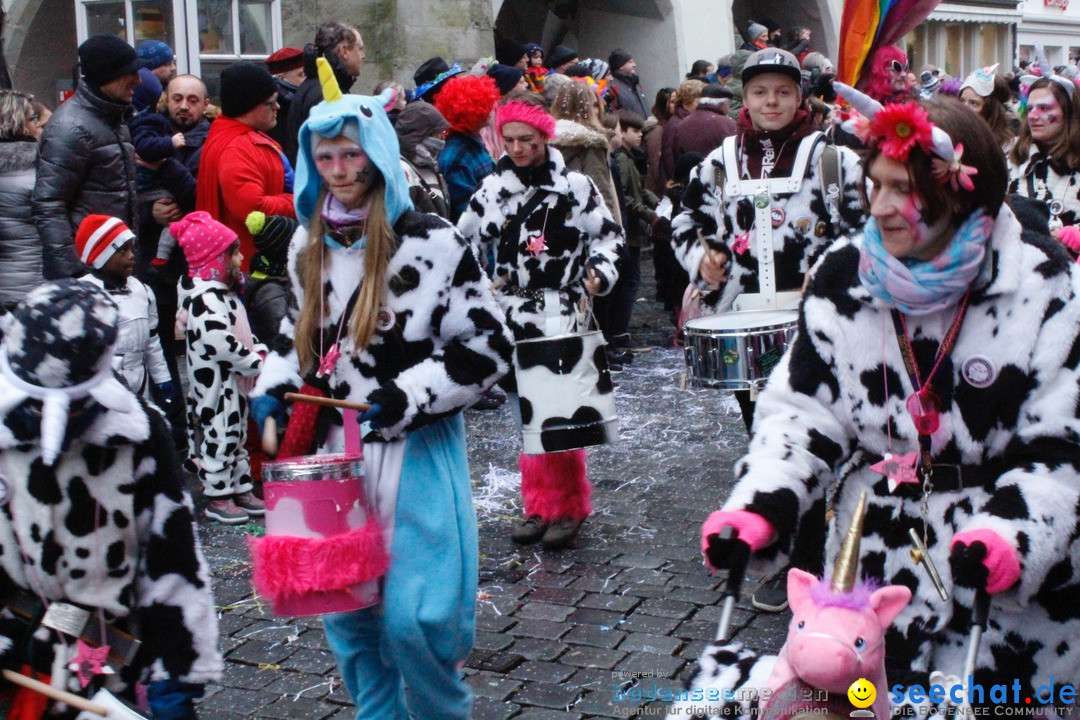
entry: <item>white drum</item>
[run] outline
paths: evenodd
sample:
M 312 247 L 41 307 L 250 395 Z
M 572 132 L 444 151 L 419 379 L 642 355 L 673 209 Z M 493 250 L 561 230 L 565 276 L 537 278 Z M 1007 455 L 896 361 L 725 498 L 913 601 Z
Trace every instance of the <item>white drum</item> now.
M 685 357 L 690 381 L 693 385 L 726 390 L 757 390 L 761 388 L 793 339 L 797 329 L 798 313 L 794 310 L 752 310 L 701 317 L 688 321 L 683 328 Z

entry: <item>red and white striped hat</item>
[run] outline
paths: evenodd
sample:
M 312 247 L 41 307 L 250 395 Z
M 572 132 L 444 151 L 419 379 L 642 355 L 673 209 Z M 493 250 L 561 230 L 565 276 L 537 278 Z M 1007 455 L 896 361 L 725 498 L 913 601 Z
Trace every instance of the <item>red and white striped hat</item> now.
M 127 242 L 134 239 L 135 235 L 120 219 L 106 215 L 94 214 L 86 217 L 80 225 L 75 237 L 75 246 L 81 261 L 96 269 L 101 269 L 115 253 Z

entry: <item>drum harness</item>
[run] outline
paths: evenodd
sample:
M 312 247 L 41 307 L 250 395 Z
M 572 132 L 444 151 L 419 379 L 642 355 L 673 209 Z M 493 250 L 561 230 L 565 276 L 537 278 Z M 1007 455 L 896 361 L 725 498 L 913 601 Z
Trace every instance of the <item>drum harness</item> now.
M 737 137 L 733 135 L 725 139 L 721 147 L 723 161 L 720 167 L 713 165 L 715 193 L 719 196 L 717 226 L 721 227 L 725 197 L 739 198 L 744 197 L 752 198 L 754 207 L 753 246 L 758 263 L 759 293 L 740 293 L 738 309 L 779 309 L 783 304 L 798 300 L 800 292 L 777 294 L 773 234 L 772 197 L 797 193 L 810 171 L 809 162 L 819 143 L 826 143 L 819 160 L 821 170 L 822 188 L 832 226 L 836 228 L 840 219 L 839 203 L 842 184 L 842 162 L 837 147 L 828 144 L 823 133 L 815 131 L 801 141 L 790 175 L 776 178 L 742 179 L 738 172 L 729 177 L 725 168 L 739 168 Z M 708 247 L 703 237 L 702 242 Z

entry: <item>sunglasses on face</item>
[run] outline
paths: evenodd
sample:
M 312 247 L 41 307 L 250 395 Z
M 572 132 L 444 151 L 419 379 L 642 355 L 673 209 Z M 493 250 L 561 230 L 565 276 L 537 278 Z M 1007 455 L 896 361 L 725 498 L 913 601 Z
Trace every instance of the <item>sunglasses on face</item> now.
M 902 64 L 894 59 L 888 67 L 894 72 L 898 74 L 906 73 L 907 69 L 907 64 Z

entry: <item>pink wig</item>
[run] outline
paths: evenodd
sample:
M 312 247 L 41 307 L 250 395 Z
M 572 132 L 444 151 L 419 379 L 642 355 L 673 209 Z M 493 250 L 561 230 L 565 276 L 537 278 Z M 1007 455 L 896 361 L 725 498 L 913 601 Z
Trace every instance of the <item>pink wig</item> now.
M 500 97 L 496 84 L 490 77 L 469 75 L 450 78 L 436 97 L 434 103 L 435 107 L 443 116 L 454 131 L 464 134 L 475 134 L 487 124 L 492 110 Z
M 532 127 L 550 140 L 555 136 L 555 119 L 541 107 L 518 101 L 514 101 L 501 106 L 496 109 L 496 121 L 497 129 L 501 132 L 504 124 L 514 122 L 523 123 Z
M 908 60 L 906 53 L 894 45 L 886 45 L 881 47 L 876 51 L 864 72 L 866 94 L 882 103 L 886 103 L 895 100 L 894 96 L 896 92 L 892 86 L 887 66 L 895 60 L 907 68 Z M 905 81 L 905 88 L 909 90 L 908 83 Z

